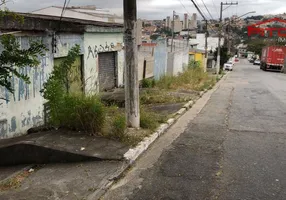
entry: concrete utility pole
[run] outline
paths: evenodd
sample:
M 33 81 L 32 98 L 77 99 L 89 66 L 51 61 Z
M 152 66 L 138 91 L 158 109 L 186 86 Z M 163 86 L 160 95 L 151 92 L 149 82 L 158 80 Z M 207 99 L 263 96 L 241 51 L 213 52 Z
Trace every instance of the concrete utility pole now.
M 174 30 L 175 24 L 174 19 L 175 15 L 175 11 L 173 11 L 173 19 L 172 30 L 172 34 L 171 47 L 171 52 L 173 52 L 173 46 L 174 34 Z
M 205 72 L 207 70 L 207 66 L 208 52 L 208 21 L 206 20 L 205 19 L 206 25 L 205 40 Z
M 231 25 L 229 25 L 231 24 L 227 25 L 227 44 L 228 54 L 232 53 L 231 52 L 230 48 L 231 49 L 230 35 L 230 31 Z
M 188 32 L 187 41 L 187 48 L 189 52 L 189 47 L 190 33 L 190 28 L 189 23 L 190 25 L 189 21 L 189 17 L 188 16 L 187 23 Z
M 223 8 L 224 5 L 228 5 L 230 6 L 234 5 L 238 5 L 238 2 L 234 3 L 230 2 L 232 3 L 225 3 L 221 2 L 220 12 L 219 27 L 219 33 L 218 46 L 217 59 L 216 74 L 219 74 L 220 69 L 220 65 L 221 49 L 221 45 L 222 29 L 222 12 L 224 11 Z M 227 6 L 226 10 L 228 8 Z
M 137 16 L 137 5 L 136 0 L 123 0 L 124 7 L 124 35 L 125 57 L 125 109 L 127 122 L 127 126 L 133 128 L 140 128 L 140 120 L 139 99 L 139 92 L 138 69 L 138 58 L 137 39 L 136 35 L 137 30 L 136 26 Z

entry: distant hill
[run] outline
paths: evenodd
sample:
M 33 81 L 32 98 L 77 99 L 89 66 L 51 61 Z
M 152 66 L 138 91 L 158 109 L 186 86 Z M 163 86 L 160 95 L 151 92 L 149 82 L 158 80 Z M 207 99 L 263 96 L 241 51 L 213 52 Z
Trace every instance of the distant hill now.
M 245 20 L 251 20 L 249 19 L 256 20 L 261 20 L 265 17 L 262 15 L 256 15 L 258 16 L 254 16 L 246 17 Z

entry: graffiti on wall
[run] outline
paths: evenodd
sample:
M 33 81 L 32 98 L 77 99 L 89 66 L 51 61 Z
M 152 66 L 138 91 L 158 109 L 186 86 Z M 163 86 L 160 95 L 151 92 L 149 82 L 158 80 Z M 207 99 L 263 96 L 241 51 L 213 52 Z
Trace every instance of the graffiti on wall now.
M 91 46 L 91 44 L 88 48 L 88 54 L 87 59 L 92 58 L 97 58 L 98 54 L 101 53 L 105 52 L 116 51 L 122 49 L 122 45 L 123 44 L 119 43 L 118 42 L 116 46 L 113 42 L 110 43 L 106 42 L 105 45 L 102 45 L 102 44 L 98 46 L 97 45 Z

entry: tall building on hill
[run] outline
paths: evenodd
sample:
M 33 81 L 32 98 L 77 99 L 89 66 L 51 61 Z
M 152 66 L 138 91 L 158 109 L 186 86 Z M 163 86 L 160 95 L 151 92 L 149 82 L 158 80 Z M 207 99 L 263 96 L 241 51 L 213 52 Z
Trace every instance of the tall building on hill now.
M 183 29 L 188 29 L 189 27 L 189 23 L 188 25 L 189 19 L 188 20 L 189 17 L 187 13 L 185 13 L 184 16 L 183 25 Z

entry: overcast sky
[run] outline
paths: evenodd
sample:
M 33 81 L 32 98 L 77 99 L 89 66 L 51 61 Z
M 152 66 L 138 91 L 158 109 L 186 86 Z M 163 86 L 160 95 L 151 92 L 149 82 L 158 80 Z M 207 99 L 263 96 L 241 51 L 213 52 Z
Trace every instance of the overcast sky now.
M 182 15 L 187 12 L 192 13 L 197 12 L 195 8 L 190 0 L 137 0 L 138 4 L 138 17 L 145 19 L 163 19 L 167 16 L 171 16 L 174 9 L 178 14 Z M 238 0 L 238 6 L 232 6 L 224 11 L 223 16 L 226 17 L 236 14 L 239 16 L 251 11 L 256 11 L 256 14 L 252 14 L 250 15 L 271 14 L 277 14 L 286 12 L 286 0 Z M 64 0 L 13 0 L 13 2 L 7 3 L 7 7 L 12 10 L 22 12 L 27 12 L 46 7 L 54 5 L 63 6 Z M 112 11 L 113 13 L 122 14 L 122 10 L 123 0 L 70 0 L 69 6 L 82 5 L 94 5 L 100 8 L 108 9 Z M 221 0 L 195 0 L 205 15 L 208 19 L 212 18 L 217 19 L 219 18 L 219 12 L 220 4 Z M 204 2 L 210 13 L 208 13 L 203 3 Z M 231 0 L 226 1 L 231 3 Z M 232 2 L 236 2 L 235 0 Z M 184 9 L 183 4 L 185 7 Z

